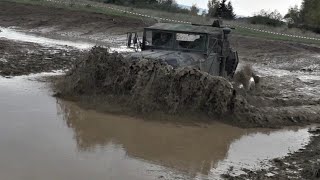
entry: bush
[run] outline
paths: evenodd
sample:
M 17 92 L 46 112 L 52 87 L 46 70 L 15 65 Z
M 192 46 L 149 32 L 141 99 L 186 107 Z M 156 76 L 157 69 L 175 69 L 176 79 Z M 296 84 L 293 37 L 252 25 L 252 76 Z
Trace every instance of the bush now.
M 276 10 L 272 12 L 267 11 L 263 10 L 259 11 L 261 12 L 255 14 L 254 16 L 250 18 L 250 23 L 253 24 L 258 24 L 270 26 L 277 27 L 281 26 L 285 24 L 282 20 L 283 19 L 281 14 Z
M 316 26 L 306 25 L 301 25 L 303 26 L 299 26 L 299 27 L 309 31 L 312 31 L 316 33 L 320 33 L 320 26 Z
M 256 16 L 254 16 L 250 18 L 250 23 L 253 24 L 258 24 L 270 26 L 277 27 L 284 25 L 285 23 L 279 20 L 270 18 L 269 17 L 265 17 L 260 15 Z
M 316 0 L 304 0 L 302 4 L 301 9 L 297 6 L 289 8 L 288 12 L 285 16 L 289 23 L 288 26 L 290 28 L 299 28 L 311 31 L 318 33 L 320 33 L 320 1 Z

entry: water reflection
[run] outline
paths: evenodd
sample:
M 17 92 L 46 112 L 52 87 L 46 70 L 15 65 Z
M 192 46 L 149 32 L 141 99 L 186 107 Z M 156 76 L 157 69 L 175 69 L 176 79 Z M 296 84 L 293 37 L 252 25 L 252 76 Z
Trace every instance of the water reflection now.
M 183 172 L 194 178 L 205 177 L 213 179 L 226 172 L 232 166 L 235 174 L 242 173 L 241 169 L 244 168 L 260 169 L 262 161 L 285 156 L 287 153 L 296 151 L 308 143 L 310 138 L 307 128 L 295 128 L 280 130 L 246 130 L 218 123 L 214 123 L 204 127 L 179 125 L 152 121 L 153 122 L 122 116 L 115 116 L 106 114 L 98 113 L 92 110 L 83 110 L 73 103 L 62 101 L 58 101 L 61 113 L 64 114 L 64 119 L 69 127 L 73 129 L 79 151 L 93 151 L 111 144 L 116 145 L 124 149 L 129 157 L 142 160 L 165 167 L 169 167 Z M 266 163 L 263 167 L 268 167 Z
M 158 122 L 147 122 L 142 120 L 125 117 L 102 114 L 89 110 L 84 110 L 72 103 L 59 101 L 59 105 L 67 125 L 74 130 L 75 137 L 79 150 L 84 151 L 90 151 L 108 144 L 120 144 L 126 151 L 129 156 L 149 161 L 159 164 L 188 172 L 192 175 L 199 173 L 207 175 L 216 163 L 222 160 L 226 157 L 231 142 L 247 133 L 246 130 L 217 123 L 216 123 L 205 128 L 192 126 L 179 126 L 172 124 L 166 124 Z

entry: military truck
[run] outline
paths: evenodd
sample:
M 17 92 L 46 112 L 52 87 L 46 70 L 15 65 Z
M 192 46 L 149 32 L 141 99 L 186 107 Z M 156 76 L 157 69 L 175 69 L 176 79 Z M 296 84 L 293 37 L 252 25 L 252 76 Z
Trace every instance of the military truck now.
M 138 58 L 142 57 L 150 59 L 160 59 L 166 62 L 174 68 L 189 66 L 197 68 L 214 76 L 233 77 L 239 61 L 237 52 L 230 47 L 230 43 L 228 37 L 231 32 L 230 28 L 215 27 L 211 26 L 186 24 L 158 23 L 150 27 L 145 28 L 143 34 L 142 42 L 139 42 L 137 33 L 128 33 L 128 47 L 135 45 L 140 47 L 141 51 L 130 54 L 130 58 Z

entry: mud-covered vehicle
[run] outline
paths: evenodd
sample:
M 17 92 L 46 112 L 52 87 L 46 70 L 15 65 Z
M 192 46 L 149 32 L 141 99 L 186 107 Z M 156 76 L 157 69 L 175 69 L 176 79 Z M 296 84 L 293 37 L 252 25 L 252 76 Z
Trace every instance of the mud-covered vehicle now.
M 208 26 L 184 24 L 158 23 L 150 27 L 144 29 L 142 42 L 140 42 L 141 52 L 132 53 L 129 57 L 136 58 L 142 57 L 150 59 L 160 59 L 165 61 L 170 65 L 175 68 L 187 66 L 190 66 L 198 68 L 202 71 L 207 72 L 212 75 L 227 77 L 233 77 L 239 61 L 237 52 L 231 49 L 228 37 L 231 32 L 231 28 L 224 28 Z M 138 42 L 136 33 L 128 33 L 128 47 Z

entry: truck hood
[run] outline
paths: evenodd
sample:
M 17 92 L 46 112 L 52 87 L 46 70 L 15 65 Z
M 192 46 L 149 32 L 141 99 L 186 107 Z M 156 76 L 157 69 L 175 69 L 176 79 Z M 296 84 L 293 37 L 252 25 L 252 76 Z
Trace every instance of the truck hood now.
M 198 65 L 205 61 L 206 56 L 204 54 L 192 52 L 171 51 L 165 50 L 147 50 L 145 51 L 130 53 L 126 56 L 131 59 L 142 59 L 140 58 L 162 60 L 166 62 L 175 68 L 177 67 L 188 66 L 193 66 Z

